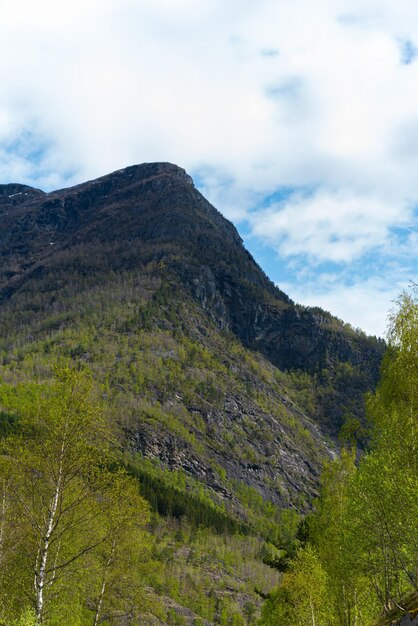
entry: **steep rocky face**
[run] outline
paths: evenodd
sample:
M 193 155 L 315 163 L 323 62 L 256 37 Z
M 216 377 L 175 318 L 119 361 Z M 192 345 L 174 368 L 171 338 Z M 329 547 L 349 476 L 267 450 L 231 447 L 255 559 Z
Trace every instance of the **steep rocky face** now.
M 217 282 L 221 279 L 220 269 L 235 279 L 239 278 L 257 286 L 279 293 L 267 279 L 243 247 L 236 229 L 213 208 L 194 187 L 191 179 L 182 169 L 170 164 L 147 164 L 127 168 L 105 177 L 68 189 L 38 196 L 36 189 L 26 193 L 23 211 L 15 211 L 15 194 L 2 193 L 14 222 L 2 230 L 0 242 L 0 251 L 6 264 L 10 255 L 33 255 L 25 260 L 25 265 L 36 258 L 51 266 L 51 243 L 55 246 L 52 257 L 57 260 L 58 250 L 69 250 L 78 244 L 87 245 L 98 255 L 97 266 L 111 250 L 112 263 L 133 261 L 138 265 L 149 258 L 164 259 L 190 282 L 199 277 L 201 269 L 208 268 L 215 270 Z M 124 252 L 120 260 L 120 246 L 125 245 Z
M 220 498 L 238 507 L 233 488 L 225 487 L 213 467 L 223 467 L 230 482 L 243 481 L 265 499 L 283 508 L 295 503 L 303 510 L 318 493 L 318 482 L 323 459 L 331 457 L 332 453 L 311 421 L 287 398 L 282 397 L 282 402 L 286 407 L 286 419 L 278 419 L 274 412 L 261 411 L 258 405 L 243 394 L 226 393 L 220 407 L 192 406 L 182 400 L 178 405 L 184 404 L 198 423 L 205 423 L 205 434 L 202 439 L 201 427 L 192 430 L 197 439 L 204 442 L 211 452 L 210 459 L 205 459 L 190 442 L 184 441 L 179 435 L 161 427 L 157 432 L 151 423 L 136 423 L 128 434 L 131 449 L 151 459 L 159 459 L 163 465 L 171 470 L 182 470 L 205 484 Z M 292 416 L 305 435 L 301 441 L 289 428 L 288 421 Z
M 282 370 L 299 370 L 317 376 L 317 385 L 332 389 L 332 393 L 318 394 L 314 416 L 336 434 L 348 406 L 353 408 L 355 415 L 362 415 L 362 394 L 376 383 L 383 346 L 347 329 L 343 324 L 325 312 L 297 306 L 269 280 L 246 250 L 236 230 L 196 189 L 191 178 L 179 167 L 165 162 L 130 167 L 87 183 L 47 194 L 21 185 L 0 185 L 0 209 L 2 216 L 0 231 L 0 303 L 18 295 L 29 281 L 37 280 L 48 285 L 47 292 L 59 291 L 65 272 L 70 270 L 97 277 L 101 272 L 139 269 L 152 262 L 159 264 L 159 271 L 178 279 L 222 331 L 233 331 L 246 347 L 260 352 Z

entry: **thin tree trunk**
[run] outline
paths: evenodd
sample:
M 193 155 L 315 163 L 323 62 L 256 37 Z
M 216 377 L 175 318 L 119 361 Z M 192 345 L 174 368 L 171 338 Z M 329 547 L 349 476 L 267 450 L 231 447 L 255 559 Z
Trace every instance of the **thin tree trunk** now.
M 104 569 L 102 585 L 97 604 L 93 624 L 93 626 L 98 626 L 101 610 L 106 589 L 107 579 L 107 573 L 113 562 L 116 545 L 116 539 L 113 539 L 112 544 L 111 552 Z
M 311 598 L 310 601 L 311 616 L 312 620 L 312 626 L 316 626 L 316 622 L 315 617 L 314 607 Z
M 99 621 L 99 618 L 101 610 L 103 599 L 105 593 L 106 587 L 106 577 L 104 576 L 101 590 L 98 601 L 94 618 L 93 626 L 97 626 Z
M 65 453 L 67 424 L 65 424 L 59 460 L 58 475 L 54 493 L 48 514 L 46 531 L 41 542 L 41 547 L 38 554 L 39 570 L 36 567 L 35 578 L 35 609 L 37 620 L 42 624 L 44 609 L 44 592 L 46 581 L 46 571 L 50 545 L 52 536 L 54 529 L 56 515 L 59 501 L 62 491 L 63 469 L 63 465 Z
M 4 537 L 6 518 L 7 504 L 7 500 L 6 496 L 7 492 L 6 486 L 6 482 L 7 481 L 3 480 L 3 491 L 1 504 L 0 515 L 0 565 L 4 557 L 3 554 Z
M 35 572 L 36 605 L 36 618 L 42 623 L 43 612 L 44 608 L 44 591 L 46 579 L 46 569 L 50 544 L 53 531 L 56 512 L 58 507 L 58 503 L 61 489 L 61 480 L 58 480 L 56 488 L 51 505 L 48 516 L 46 533 L 43 539 L 43 544 L 39 554 L 39 572 Z

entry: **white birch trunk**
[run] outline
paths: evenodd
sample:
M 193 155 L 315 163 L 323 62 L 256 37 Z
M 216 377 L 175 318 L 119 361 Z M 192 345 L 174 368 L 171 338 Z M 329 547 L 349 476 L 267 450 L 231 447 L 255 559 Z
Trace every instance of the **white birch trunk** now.
M 310 601 L 310 606 L 311 612 L 312 626 L 316 626 L 316 622 L 315 617 L 314 607 L 311 598 Z
M 6 482 L 7 481 L 3 480 L 3 490 L 1 503 L 0 514 L 0 565 L 3 560 L 4 556 L 3 552 L 4 542 L 4 536 L 6 520 L 7 504 L 7 493 Z
M 46 569 L 50 544 L 60 494 L 61 482 L 60 479 L 57 484 L 49 512 L 47 523 L 47 527 L 45 535 L 43 539 L 43 544 L 39 554 L 39 572 L 36 572 L 35 577 L 36 601 L 36 617 L 41 623 L 42 621 L 44 606 L 44 591 L 46 579 Z
M 106 587 L 106 578 L 104 577 L 103 579 L 102 586 L 98 601 L 94 618 L 93 626 L 97 626 L 99 621 L 99 618 L 101 610 L 103 599 L 105 593 Z
M 67 423 L 64 428 L 63 438 L 60 452 L 58 474 L 55 490 L 53 495 L 46 522 L 46 531 L 41 541 L 41 547 L 38 553 L 37 561 L 39 564 L 39 572 L 37 566 L 35 573 L 35 609 L 37 620 L 42 624 L 44 609 L 44 592 L 46 583 L 47 565 L 50 545 L 54 527 L 59 500 L 62 490 L 63 466 L 65 451 Z
M 110 556 L 105 566 L 105 569 L 103 574 L 103 578 L 102 585 L 98 601 L 94 618 L 93 626 L 98 626 L 101 609 L 106 589 L 107 579 L 107 573 L 113 562 L 116 545 L 116 540 L 114 539 L 112 543 L 112 547 Z

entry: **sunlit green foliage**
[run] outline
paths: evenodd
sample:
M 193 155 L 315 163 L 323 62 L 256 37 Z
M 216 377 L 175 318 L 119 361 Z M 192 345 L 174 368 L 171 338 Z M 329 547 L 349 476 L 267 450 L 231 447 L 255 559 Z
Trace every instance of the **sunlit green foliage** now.
M 113 460 L 112 435 L 99 404 L 93 397 L 91 377 L 85 372 L 64 368 L 59 370 L 55 379 L 45 384 L 0 385 L 0 404 L 3 409 L 19 416 L 18 428 L 0 441 L 0 583 L 0 616 L 7 622 L 18 618 L 25 603 L 32 609 L 39 623 L 50 625 L 87 624 L 91 613 L 94 626 L 104 614 L 107 620 L 118 613 L 126 613 L 126 602 L 132 602 L 132 595 L 140 593 L 144 582 L 131 574 L 139 567 L 130 568 L 132 560 L 149 561 L 149 540 L 143 530 L 148 518 L 148 507 L 139 494 L 137 485 L 123 470 L 109 469 Z M 114 590 L 117 580 L 120 586 L 116 596 Z M 129 584 L 124 588 L 122 582 L 129 577 Z
M 259 355 L 246 351 L 232 334 L 219 331 L 190 297 L 153 262 L 139 272 L 105 273 L 93 276 L 65 267 L 66 283 L 55 280 L 46 294 L 34 281 L 31 289 L 1 306 L 0 317 L 3 332 L 0 341 L 1 376 L 6 384 L 4 394 L 18 383 L 17 404 L 5 402 L 0 418 L 0 434 L 18 438 L 23 401 L 31 403 L 31 380 L 42 381 L 47 392 L 53 362 L 87 364 L 100 388 L 103 423 L 118 423 L 128 435 L 142 424 L 156 432 L 175 436 L 210 470 L 230 497 L 224 500 L 198 480 L 130 453 L 123 457 L 124 467 L 136 479 L 153 512 L 150 532 L 157 536 L 160 549 L 154 549 L 154 564 L 146 560 L 148 538 L 141 525 L 136 540 L 127 509 L 123 518 L 129 533 L 120 531 L 119 561 L 112 555 L 112 544 L 106 541 L 73 566 L 78 573 L 76 586 L 56 585 L 57 602 L 67 602 L 73 626 L 91 622 L 100 601 L 103 582 L 106 591 L 99 609 L 115 621 L 117 612 L 128 610 L 135 615 L 134 604 L 159 612 L 143 592 L 145 587 L 194 611 L 197 619 L 209 619 L 217 623 L 253 626 L 258 618 L 262 594 L 268 594 L 279 579 L 277 568 L 284 567 L 299 545 L 297 534 L 299 516 L 293 506 L 305 511 L 309 503 L 306 494 L 295 495 L 279 474 L 266 481 L 266 486 L 279 493 L 287 508 L 282 511 L 241 480 L 230 478 L 220 459 L 233 457 L 245 463 L 274 465 L 277 448 L 268 420 L 282 424 L 293 447 L 317 464 L 321 456 L 316 439 L 296 406 L 315 416 L 321 411 L 320 404 L 332 397 L 335 371 L 312 374 L 279 371 Z M 100 469 L 107 468 L 105 473 L 96 472 L 104 507 L 94 533 L 108 532 L 114 522 L 111 493 L 112 476 L 121 460 L 120 454 L 108 456 L 103 446 Z M 223 422 L 224 399 L 232 391 L 269 419 L 256 420 L 251 413 Z M 161 617 L 171 625 L 183 619 L 173 606 L 159 609 Z M 7 594 L 13 616 L 20 617 L 19 592 Z M 201 416 L 214 409 L 220 413 L 215 425 Z M 130 534 L 137 558 L 129 552 L 125 538 Z M 263 442 L 263 452 L 255 442 Z M 147 517 L 139 516 L 142 525 Z M 76 547 L 70 540 L 68 549 Z
M 318 626 L 373 626 L 381 613 L 390 616 L 396 610 L 398 616 L 418 585 L 418 340 L 418 294 L 413 290 L 411 295 L 401 294 L 397 309 L 391 317 L 388 336 L 391 345 L 382 365 L 380 385 L 368 401 L 368 415 L 371 422 L 370 446 L 355 468 L 355 450 L 342 450 L 340 457 L 326 467 L 323 473 L 321 494 L 308 525 L 310 544 L 297 554 L 278 591 L 271 595 L 264 608 L 262 625 L 311 624 Z M 319 608 L 315 617 L 308 615 L 314 572 L 319 576 L 315 590 L 318 594 Z M 311 554 L 315 551 L 315 569 L 311 558 L 306 560 L 306 554 Z M 300 623 L 295 615 L 306 615 Z
M 383 363 L 381 381 L 375 394 L 370 398 L 368 409 L 373 424 L 373 433 L 370 452 L 361 462 L 353 488 L 353 495 L 351 501 L 354 532 L 359 541 L 358 555 L 362 569 L 370 581 L 379 603 L 386 613 L 399 604 L 410 590 L 418 587 L 418 362 L 418 296 L 414 291 L 411 295 L 403 293 L 398 302 L 398 310 L 392 315 L 389 328 L 390 349 Z

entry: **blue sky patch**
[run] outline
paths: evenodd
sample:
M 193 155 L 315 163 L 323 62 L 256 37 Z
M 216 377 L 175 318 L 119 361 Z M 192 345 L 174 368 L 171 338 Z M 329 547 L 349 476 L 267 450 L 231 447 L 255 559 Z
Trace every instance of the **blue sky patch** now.
M 400 43 L 401 55 L 401 63 L 404 65 L 409 65 L 413 63 L 417 57 L 418 53 L 418 50 L 414 43 L 410 40 L 405 40 Z

